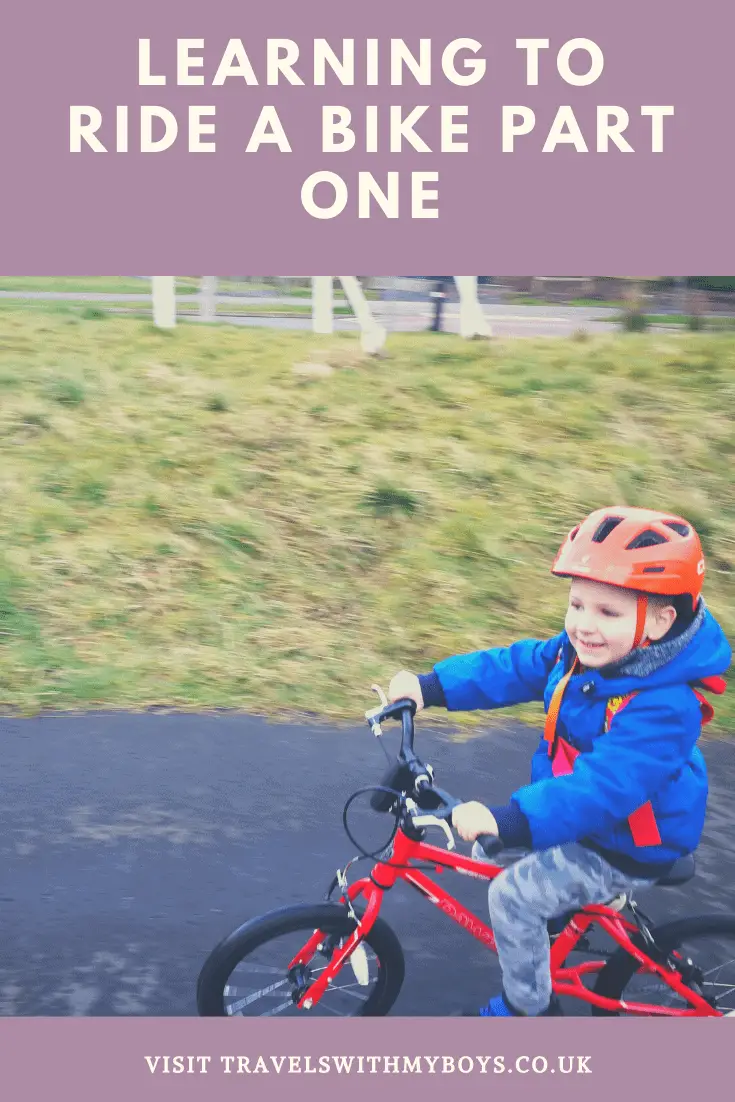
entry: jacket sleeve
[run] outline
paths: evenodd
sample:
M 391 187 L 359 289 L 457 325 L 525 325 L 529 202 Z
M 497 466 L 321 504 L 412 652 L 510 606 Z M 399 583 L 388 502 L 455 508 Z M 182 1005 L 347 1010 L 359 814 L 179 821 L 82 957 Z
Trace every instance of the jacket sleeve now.
M 480 709 L 494 709 L 534 701 L 542 701 L 547 682 L 558 656 L 560 648 L 566 636 L 562 633 L 549 640 L 543 641 L 530 639 L 517 642 L 508 647 L 483 650 L 449 658 L 436 664 L 434 670 L 441 684 L 448 711 L 466 711 Z
M 688 691 L 674 692 L 663 690 L 642 692 L 615 716 L 609 732 L 599 737 L 591 751 L 577 757 L 572 774 L 542 780 L 520 789 L 511 797 L 529 821 L 534 849 L 543 849 L 576 841 L 590 834 L 606 831 L 627 819 L 630 814 L 655 797 L 657 793 L 688 761 L 701 731 L 701 713 L 696 699 Z

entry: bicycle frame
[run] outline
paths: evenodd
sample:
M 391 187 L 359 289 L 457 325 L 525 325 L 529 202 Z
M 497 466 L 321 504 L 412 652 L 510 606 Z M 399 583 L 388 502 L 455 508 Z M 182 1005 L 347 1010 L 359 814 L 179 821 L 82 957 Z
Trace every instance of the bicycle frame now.
M 625 919 L 610 906 L 589 905 L 574 915 L 551 945 L 552 990 L 559 996 L 570 996 L 604 1010 L 638 1016 L 679 1017 L 722 1017 L 721 1013 L 715 1009 L 699 994 L 685 985 L 678 973 L 655 961 L 633 943 L 630 936 L 639 933 L 638 927 Z M 400 880 L 409 884 L 491 951 L 497 952 L 492 929 L 412 863 L 430 863 L 438 875 L 449 870 L 491 882 L 504 868 L 486 861 L 480 861 L 409 838 L 401 828 L 396 834 L 390 858 L 376 863 L 370 874 L 351 885 L 339 901 L 349 906 L 360 896 L 366 905 L 355 931 L 340 948 L 335 950 L 329 963 L 303 994 L 298 1003 L 299 1008 L 308 1010 L 320 999 L 328 986 L 375 923 L 380 911 L 384 894 Z M 564 962 L 593 925 L 597 925 L 638 962 L 640 972 L 656 975 L 678 995 L 692 1005 L 690 1009 L 675 1009 L 640 1003 L 625 1002 L 597 995 L 585 986 L 583 978 L 600 972 L 607 961 L 590 961 L 568 968 Z M 289 969 L 301 964 L 308 965 L 324 935 L 316 930 L 290 964 Z

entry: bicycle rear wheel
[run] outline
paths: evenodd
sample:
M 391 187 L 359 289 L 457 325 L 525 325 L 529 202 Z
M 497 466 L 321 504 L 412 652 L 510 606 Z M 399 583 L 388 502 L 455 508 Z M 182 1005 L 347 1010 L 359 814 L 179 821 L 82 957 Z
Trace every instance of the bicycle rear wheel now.
M 735 918 L 721 915 L 709 915 L 681 920 L 657 927 L 652 931 L 656 944 L 663 952 L 675 954 L 675 961 L 685 983 L 708 1001 L 724 1015 L 735 1010 Z M 657 976 L 640 972 L 640 967 L 631 955 L 621 948 L 614 953 L 599 974 L 593 991 L 597 994 L 612 999 L 683 1010 L 692 1005 L 679 996 Z M 593 1016 L 621 1016 L 615 1012 L 592 1006 Z M 650 956 L 650 950 L 639 936 L 632 940 Z
M 405 974 L 405 963 L 401 946 L 391 928 L 379 917 L 362 942 L 361 968 L 347 961 L 312 1011 L 300 1011 L 297 1006 L 299 985 L 308 984 L 327 966 L 334 950 L 354 932 L 356 924 L 343 906 L 335 903 L 300 905 L 278 910 L 244 924 L 216 946 L 203 965 L 197 984 L 197 1008 L 200 1016 L 292 1016 L 300 1014 L 332 1016 L 382 1016 L 389 1012 L 399 994 Z M 288 975 L 288 965 L 317 929 L 324 935 L 320 948 L 297 975 Z

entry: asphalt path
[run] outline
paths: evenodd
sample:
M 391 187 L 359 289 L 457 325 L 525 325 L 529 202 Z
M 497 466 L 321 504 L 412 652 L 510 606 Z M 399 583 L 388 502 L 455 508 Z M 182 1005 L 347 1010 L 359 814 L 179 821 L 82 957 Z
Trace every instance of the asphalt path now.
M 608 333 L 616 331 L 611 321 L 618 311 L 607 308 L 548 305 L 513 306 L 506 304 L 481 302 L 482 310 L 496 337 L 567 337 L 582 329 L 589 333 Z M 243 296 L 219 295 L 216 300 L 219 308 L 218 321 L 233 324 L 281 329 L 302 330 L 311 328 L 310 313 L 293 316 L 280 316 L 267 313 L 275 306 L 292 306 L 301 310 L 310 306 L 311 299 L 274 294 L 270 295 L 247 294 Z M 416 299 L 392 300 L 381 301 L 371 300 L 370 305 L 375 317 L 390 331 L 425 331 L 433 320 L 433 304 Z M 1 290 L 0 299 L 95 303 L 114 312 L 118 309 L 150 304 L 150 294 L 141 293 L 113 294 L 102 292 L 7 291 Z M 459 333 L 459 309 L 456 302 L 450 301 L 444 307 L 442 325 L 444 332 Z M 335 330 L 357 332 L 358 324 L 355 317 L 335 314 L 333 321 Z M 247 315 L 226 312 L 228 306 L 247 305 L 249 310 L 262 309 L 262 314 L 254 313 Z M 198 295 L 178 295 L 178 305 L 192 307 L 198 304 Z M 202 321 L 200 315 L 188 315 L 187 320 Z M 335 305 L 345 305 L 344 300 L 335 300 Z
M 356 788 L 381 781 L 386 759 L 366 728 L 282 725 L 236 714 L 184 715 L 148 713 L 0 719 L 0 1015 L 193 1016 L 196 976 L 206 955 L 219 939 L 244 920 L 285 904 L 319 901 L 336 869 L 356 853 L 340 824 L 343 803 Z M 399 885 L 386 899 L 383 913 L 401 939 L 407 958 L 406 981 L 394 1014 L 442 1016 L 485 1001 L 498 985 L 495 961 L 481 946 L 423 899 Z M 646 909 L 656 918 L 714 911 L 735 912 L 735 814 L 731 795 L 735 778 L 735 742 L 705 741 L 711 784 L 710 811 L 696 879 L 684 889 L 657 889 L 646 897 Z M 417 750 L 436 767 L 437 782 L 462 798 L 501 802 L 525 780 L 537 732 L 512 724 L 458 743 L 450 730 L 418 730 Z M 485 917 L 485 889 L 478 881 L 449 875 L 442 882 L 479 915 Z M 377 817 L 359 811 L 355 823 L 369 848 L 382 842 L 375 829 Z

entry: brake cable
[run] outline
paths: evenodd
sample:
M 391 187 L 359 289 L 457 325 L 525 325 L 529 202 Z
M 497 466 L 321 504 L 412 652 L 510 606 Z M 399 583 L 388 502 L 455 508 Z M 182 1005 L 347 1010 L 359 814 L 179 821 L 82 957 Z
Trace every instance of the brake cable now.
M 365 850 L 355 838 L 348 827 L 347 814 L 352 803 L 357 797 L 373 792 L 382 792 L 395 797 L 400 801 L 402 793 L 384 786 L 376 785 L 359 789 L 350 796 L 343 808 L 342 819 L 344 830 L 352 844 L 356 846 L 363 858 L 379 860 L 391 844 L 396 836 L 400 819 L 400 805 L 393 811 L 394 825 L 388 840 L 379 850 L 372 852 Z

